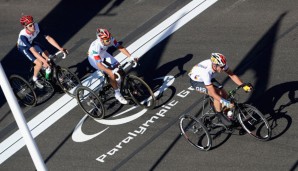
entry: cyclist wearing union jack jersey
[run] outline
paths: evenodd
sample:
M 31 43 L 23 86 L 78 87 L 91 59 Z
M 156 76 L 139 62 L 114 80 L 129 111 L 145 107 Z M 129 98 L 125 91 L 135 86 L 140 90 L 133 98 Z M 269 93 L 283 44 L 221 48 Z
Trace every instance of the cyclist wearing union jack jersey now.
M 115 92 L 115 97 L 119 102 L 123 104 L 127 104 L 128 103 L 121 94 L 120 91 L 119 87 L 118 87 L 115 74 L 114 75 L 113 70 L 119 63 L 112 55 L 107 52 L 107 49 L 112 46 L 116 47 L 121 52 L 132 60 L 137 60 L 137 58 L 132 58 L 131 55 L 126 48 L 119 44 L 117 41 L 111 34 L 107 29 L 102 28 L 98 28 L 96 33 L 97 39 L 92 42 L 89 48 L 88 53 L 88 59 L 91 66 L 98 70 L 100 70 L 106 73 L 109 77 L 110 83 L 112 86 Z
M 35 38 L 39 35 L 44 35 L 45 38 L 49 43 L 60 51 L 63 51 L 67 53 L 67 50 L 61 47 L 52 37 L 47 34 L 45 34 L 39 26 L 38 23 L 35 23 L 32 16 L 28 15 L 25 15 L 20 18 L 20 22 L 21 24 L 24 28 L 20 31 L 17 42 L 17 46 L 18 50 L 32 62 L 36 65 L 34 67 L 33 80 L 38 88 L 43 88 L 43 86 L 37 79 L 38 74 L 42 66 L 46 68 L 50 67 L 49 66 L 47 61 L 49 56 L 49 55 L 48 51 L 43 48 L 40 44 L 35 41 Z
M 222 112 L 222 106 L 232 107 L 231 102 L 227 100 L 227 92 L 224 90 L 222 85 L 215 79 L 216 73 L 220 73 L 224 70 L 236 85 L 242 85 L 243 83 L 239 77 L 235 74 L 232 71 L 227 64 L 226 58 L 223 54 L 217 53 L 212 53 L 211 58 L 203 61 L 195 65 L 188 74 L 190 78 L 190 82 L 193 88 L 200 93 L 209 94 L 214 100 L 214 105 L 217 115 L 220 119 L 225 125 L 229 126 L 233 123 L 225 117 Z M 247 84 L 249 87 L 249 89 L 244 91 L 250 91 L 252 87 L 252 84 Z

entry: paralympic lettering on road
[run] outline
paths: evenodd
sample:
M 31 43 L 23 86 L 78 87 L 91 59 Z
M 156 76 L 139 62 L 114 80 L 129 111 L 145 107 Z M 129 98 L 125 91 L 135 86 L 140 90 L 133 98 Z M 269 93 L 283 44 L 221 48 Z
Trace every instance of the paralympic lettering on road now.
M 127 123 L 132 121 L 140 117 L 145 114 L 148 109 L 142 109 L 142 110 L 134 114 L 123 118 L 117 119 L 93 119 L 97 122 L 104 125 L 107 125 L 107 127 L 105 128 L 101 131 L 95 134 L 91 135 L 87 135 L 82 132 L 82 125 L 87 117 L 89 115 L 85 115 L 77 125 L 73 132 L 72 137 L 73 141 L 78 142 L 84 142 L 94 138 L 99 135 L 103 133 L 109 128 L 108 126 L 113 125 L 119 125 Z M 163 79 L 163 83 L 160 87 L 154 94 L 154 96 L 157 96 L 163 92 L 170 86 L 172 85 L 175 79 L 174 76 L 164 76 L 166 77 L 156 78 L 159 79 Z M 118 117 L 124 114 L 128 111 L 130 111 L 135 108 L 137 108 L 137 106 L 134 106 L 129 109 L 125 111 L 115 115 L 114 117 Z
M 97 133 L 90 135 L 85 134 L 82 130 L 82 126 L 88 115 L 85 115 L 79 122 L 73 132 L 72 136 L 72 140 L 76 142 L 85 142 L 90 140 L 104 133 L 108 130 L 110 126 L 115 126 L 124 124 L 132 121 L 140 117 L 146 113 L 148 109 L 142 109 L 138 112 L 129 116 L 125 117 L 119 119 L 119 115 L 120 116 L 138 107 L 134 106 L 129 109 L 113 116 L 117 119 L 93 119 L 100 124 L 107 126 L 101 130 Z M 152 124 L 159 119 L 166 116 L 164 115 L 176 105 L 180 102 L 173 98 L 170 102 L 162 106 L 160 110 L 153 116 L 148 120 L 143 123 L 143 124 L 133 131 L 126 134 L 129 135 L 122 140 L 110 150 L 104 154 L 103 154 L 96 158 L 97 161 L 104 163 L 107 157 L 114 155 L 122 149 L 124 145 L 129 143 L 139 135 L 141 134 L 143 135 L 150 126 Z M 163 83 L 160 87 L 153 95 L 158 96 L 165 91 L 173 84 L 175 80 L 175 76 L 166 76 L 156 79 L 162 79 Z M 185 98 L 191 91 L 195 90 L 189 86 L 188 90 L 184 90 L 178 93 L 176 97 Z
M 97 161 L 101 163 L 103 163 L 105 162 L 107 157 L 112 156 L 119 152 L 119 151 L 123 149 L 124 145 L 129 143 L 133 140 L 139 135 L 143 135 L 149 127 L 153 124 L 158 120 L 166 116 L 165 114 L 180 102 L 175 98 L 165 105 L 162 106 L 160 110 L 154 114 L 151 118 L 143 123 L 143 124 L 133 131 L 127 133 L 127 136 L 123 139 L 116 145 L 110 150 L 109 150 L 104 154 L 103 154 L 96 158 Z M 179 92 L 177 95 L 177 97 L 183 98 L 187 97 L 190 93 L 190 92 L 194 90 L 192 87 L 189 87 L 188 90 L 184 90 Z M 103 131 L 106 131 L 108 127 L 102 131 L 96 135 L 103 133 Z
M 218 1 L 216 0 L 193 0 L 155 27 L 130 45 L 126 48 L 135 56 L 141 57 L 153 47 L 157 44 L 176 31 L 195 17 L 201 13 L 212 5 Z M 77 106 L 77 103 L 75 99 L 67 95 L 64 95 L 59 99 L 28 122 L 28 126 L 30 130 L 33 137 L 35 138 L 43 132 Z M 18 130 L 0 143 L 0 164 L 1 164 L 18 151 L 25 146 L 25 142 L 19 130 Z M 90 76 L 86 79 L 82 81 L 84 86 L 96 86 L 100 81 L 97 71 Z M 109 125 L 110 124 L 117 124 L 117 122 L 126 122 L 134 119 L 133 117 L 139 117 L 143 115 L 146 111 L 141 111 L 131 118 L 129 118 L 111 121 L 99 121 L 103 124 Z M 98 133 L 94 135 L 75 135 L 74 140 L 79 141 L 87 141 L 97 136 L 106 131 L 108 127 L 107 128 Z M 116 56 L 117 61 L 126 62 L 126 57 L 121 53 Z M 75 130 L 79 130 L 80 126 L 84 121 L 84 117 L 79 123 Z M 177 104 L 173 102 L 172 105 Z M 132 136 L 136 134 L 132 134 Z

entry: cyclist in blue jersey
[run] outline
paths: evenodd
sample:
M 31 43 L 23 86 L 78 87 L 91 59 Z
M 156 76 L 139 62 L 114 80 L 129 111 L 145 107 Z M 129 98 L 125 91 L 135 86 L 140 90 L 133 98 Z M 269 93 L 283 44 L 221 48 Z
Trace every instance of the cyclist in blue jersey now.
M 20 23 L 24 28 L 20 31 L 17 42 L 17 47 L 20 52 L 24 55 L 32 62 L 36 65 L 34 67 L 33 80 L 38 88 L 43 88 L 43 85 L 39 82 L 37 77 L 39 72 L 42 67 L 46 68 L 50 67 L 47 61 L 49 56 L 49 55 L 48 51 L 43 48 L 39 43 L 35 41 L 35 38 L 39 35 L 43 35 L 45 38 L 49 43 L 60 51 L 62 51 L 66 53 L 68 53 L 66 49 L 62 48 L 55 40 L 54 38 L 43 32 L 43 30 L 39 27 L 38 23 L 35 23 L 32 16 L 28 15 L 23 15 L 20 19 Z

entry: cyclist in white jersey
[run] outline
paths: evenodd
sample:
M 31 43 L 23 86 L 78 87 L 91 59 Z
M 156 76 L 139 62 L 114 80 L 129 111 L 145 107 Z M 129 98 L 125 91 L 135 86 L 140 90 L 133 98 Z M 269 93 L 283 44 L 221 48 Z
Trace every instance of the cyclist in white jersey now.
M 225 56 L 219 53 L 212 53 L 211 58 L 203 61 L 197 64 L 193 67 L 189 73 L 190 81 L 193 88 L 200 93 L 209 94 L 214 100 L 214 105 L 217 115 L 224 124 L 228 126 L 232 124 L 230 120 L 226 118 L 222 112 L 222 106 L 225 106 L 229 108 L 234 106 L 227 99 L 227 92 L 224 90 L 222 85 L 215 79 L 216 73 L 220 73 L 224 70 L 232 80 L 238 85 L 242 85 L 243 83 L 239 77 L 233 73 L 231 69 L 228 67 Z M 247 84 L 250 87 L 249 92 L 252 88 L 251 84 Z
M 88 59 L 91 66 L 98 70 L 100 70 L 106 73 L 109 77 L 110 83 L 112 86 L 115 92 L 115 97 L 119 102 L 123 104 L 127 104 L 128 102 L 123 97 L 120 92 L 120 90 L 117 84 L 116 77 L 114 73 L 113 74 L 113 70 L 119 63 L 112 55 L 107 52 L 107 49 L 111 46 L 113 46 L 120 50 L 120 52 L 121 52 L 132 60 L 138 61 L 137 60 L 137 58 L 132 58 L 130 53 L 128 52 L 126 48 L 119 44 L 116 39 L 112 37 L 111 33 L 106 29 L 100 28 L 98 28 L 96 33 L 97 39 L 92 42 L 89 48 L 88 53 Z
M 20 18 L 20 22 L 23 26 L 24 28 L 20 31 L 17 42 L 17 47 L 19 51 L 35 64 L 34 68 L 33 79 L 33 80 L 38 88 L 43 88 L 43 85 L 38 81 L 37 77 L 39 72 L 42 67 L 42 66 L 46 68 L 50 66 L 49 65 L 47 61 L 49 55 L 48 51 L 43 48 L 40 44 L 35 41 L 35 38 L 39 35 L 44 35 L 45 38 L 49 43 L 60 51 L 68 52 L 67 51 L 67 50 L 63 48 L 51 37 L 43 32 L 40 28 L 38 24 L 34 22 L 33 17 L 28 15 L 25 15 Z

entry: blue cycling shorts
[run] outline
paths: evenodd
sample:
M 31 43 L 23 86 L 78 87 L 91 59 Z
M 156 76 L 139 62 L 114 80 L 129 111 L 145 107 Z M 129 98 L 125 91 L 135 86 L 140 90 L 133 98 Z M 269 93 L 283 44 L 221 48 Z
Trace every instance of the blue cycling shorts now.
M 36 58 L 29 49 L 30 49 L 30 48 L 23 46 L 18 46 L 18 50 L 24 55 L 32 62 L 33 62 L 37 59 Z M 34 43 L 36 44 L 33 44 L 33 46 L 37 52 L 38 52 L 41 56 L 44 51 L 42 47 L 38 44 Z

